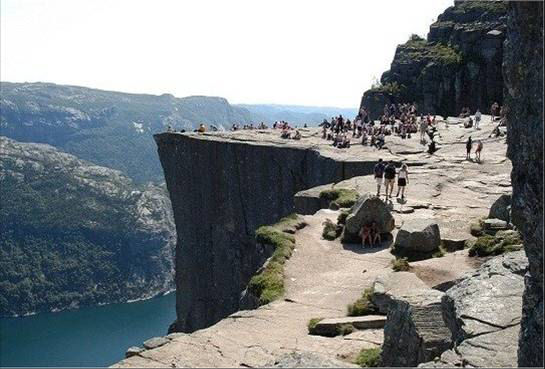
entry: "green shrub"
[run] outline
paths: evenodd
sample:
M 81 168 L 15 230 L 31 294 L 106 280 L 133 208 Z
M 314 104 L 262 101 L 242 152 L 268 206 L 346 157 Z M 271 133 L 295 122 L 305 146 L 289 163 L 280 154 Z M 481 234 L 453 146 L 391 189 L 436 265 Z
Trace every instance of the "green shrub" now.
M 252 277 L 248 285 L 248 290 L 259 299 L 259 304 L 262 305 L 272 302 L 284 294 L 284 265 L 286 260 L 290 258 L 295 247 L 295 238 L 291 235 L 283 232 L 275 227 L 285 226 L 286 217 L 274 226 L 263 226 L 257 229 L 255 233 L 256 242 L 274 246 L 274 251 L 268 263 L 260 273 Z M 288 220 L 294 220 L 293 218 Z
M 325 200 L 329 203 L 334 202 L 341 208 L 348 208 L 354 205 L 357 200 L 359 196 L 358 192 L 354 190 L 348 189 L 330 189 L 320 192 L 320 198 Z
M 341 324 L 336 327 L 336 330 L 338 337 L 339 335 L 343 336 L 347 335 L 353 332 L 354 332 L 355 329 L 353 325 L 349 323 L 345 324 Z
M 339 215 L 337 219 L 337 224 L 340 225 L 345 225 L 346 221 L 346 219 L 350 213 L 350 211 L 348 210 L 342 210 Z
M 482 236 L 483 235 L 483 231 L 482 227 L 480 223 L 472 223 L 470 226 L 470 234 L 476 237 Z
M 410 267 L 409 263 L 407 258 L 403 257 L 399 258 L 395 258 L 397 259 L 391 261 L 392 265 L 392 269 L 396 272 L 403 271 L 409 271 Z
M 381 348 L 362 349 L 358 355 L 354 363 L 362 367 L 378 367 L 380 362 Z
M 337 229 L 337 225 L 333 223 L 330 219 L 325 219 L 327 220 L 323 222 L 324 229 L 323 227 L 322 236 L 323 238 L 330 241 L 334 240 L 338 237 L 339 233 Z
M 307 325 L 309 335 L 310 334 L 316 334 L 315 329 L 316 325 L 321 321 L 324 319 L 322 318 L 313 318 L 311 319 L 310 319 Z
M 479 237 L 469 249 L 469 256 L 481 256 L 479 257 L 494 255 L 499 255 L 508 252 L 522 250 L 522 241 L 518 232 L 499 232 L 494 236 L 486 234 Z
M 372 303 L 371 297 L 374 292 L 373 288 L 368 288 L 364 290 L 364 291 L 361 297 L 353 303 L 347 306 L 347 316 L 361 316 L 373 314 L 378 311 L 377 307 Z
M 445 249 L 441 246 L 440 246 L 437 251 L 435 251 L 432 255 L 432 257 L 436 258 L 443 257 L 446 253 Z

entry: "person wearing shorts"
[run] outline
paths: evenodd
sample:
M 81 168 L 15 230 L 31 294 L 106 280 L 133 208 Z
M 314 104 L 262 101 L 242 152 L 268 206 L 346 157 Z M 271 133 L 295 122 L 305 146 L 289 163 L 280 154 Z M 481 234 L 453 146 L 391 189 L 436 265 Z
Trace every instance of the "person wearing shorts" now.
M 375 164 L 374 170 L 374 174 L 377 185 L 377 196 L 380 196 L 380 190 L 383 182 L 384 170 L 385 166 L 381 157 L 376 165 Z
M 392 196 L 394 186 L 394 182 L 396 174 L 396 169 L 394 164 L 393 161 L 390 161 L 384 170 L 385 185 L 386 191 L 386 198 L 388 198 Z
M 399 197 L 400 191 L 401 193 L 401 198 L 404 199 L 404 196 L 405 188 L 408 183 L 408 168 L 406 164 L 403 164 L 398 174 L 398 191 L 396 197 Z

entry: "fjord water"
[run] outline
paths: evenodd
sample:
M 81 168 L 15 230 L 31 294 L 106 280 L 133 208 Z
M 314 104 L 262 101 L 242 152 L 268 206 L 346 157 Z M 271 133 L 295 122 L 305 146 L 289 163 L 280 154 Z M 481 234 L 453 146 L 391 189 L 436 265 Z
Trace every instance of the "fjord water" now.
M 0 366 L 23 366 L 27 367 L 44 366 L 70 366 L 101 367 L 108 366 L 122 359 L 127 348 L 134 345 L 141 346 L 143 341 L 152 337 L 165 335 L 169 326 L 175 319 L 175 293 L 143 301 L 84 308 L 77 310 L 54 313 L 47 313 L 21 318 L 0 318 Z

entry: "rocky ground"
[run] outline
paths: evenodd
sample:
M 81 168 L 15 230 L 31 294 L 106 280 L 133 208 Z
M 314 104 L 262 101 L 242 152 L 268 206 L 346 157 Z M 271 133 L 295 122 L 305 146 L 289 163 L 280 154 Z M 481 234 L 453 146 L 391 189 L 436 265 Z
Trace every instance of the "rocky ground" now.
M 225 367 L 285 365 L 348 366 L 362 348 L 378 347 L 384 343 L 386 350 L 394 337 L 425 337 L 419 343 L 434 337 L 418 328 L 427 322 L 411 315 L 388 315 L 385 329 L 363 329 L 347 335 L 330 338 L 308 334 L 307 324 L 311 318 L 340 318 L 346 316 L 346 306 L 360 297 L 363 290 L 374 285 L 376 280 L 396 275 L 391 268 L 392 255 L 387 241 L 376 249 L 364 249 L 359 245 L 324 240 L 321 235 L 324 221 L 328 218 L 335 222 L 339 210 L 320 209 L 319 192 L 325 188 L 351 188 L 361 193 L 376 192 L 376 186 L 372 176 L 360 176 L 338 183 L 306 190 L 296 195 L 296 208 L 308 225 L 295 234 L 296 250 L 286 264 L 286 292 L 284 298 L 254 310 L 236 312 L 211 327 L 189 334 L 177 333 L 147 342 L 146 349 L 132 349 L 133 355 L 113 367 Z M 402 312 L 404 306 L 413 306 L 412 311 L 434 311 L 441 318 L 441 305 L 447 289 L 470 273 L 475 273 L 486 259 L 467 256 L 467 250 L 462 249 L 465 241 L 473 238 L 468 231 L 470 223 L 488 214 L 491 205 L 499 196 L 510 192 L 510 162 L 505 157 L 505 138 L 488 138 L 495 124 L 485 115 L 481 130 L 465 129 L 454 117 L 439 123 L 438 151 L 431 156 L 416 136 L 408 140 L 388 136 L 386 148 L 382 150 L 356 145 L 348 149 L 336 149 L 320 138 L 320 131 L 316 129 L 302 130 L 304 138 L 300 141 L 279 139 L 280 132 L 271 130 L 203 134 L 203 140 L 243 141 L 259 145 L 281 145 L 311 148 L 324 156 L 343 161 L 385 159 L 409 164 L 410 179 L 406 201 L 386 201 L 395 219 L 394 238 L 404 223 L 416 219 L 433 220 L 439 225 L 441 241 L 452 251 L 443 256 L 411 263 L 410 274 L 419 281 L 415 295 L 390 298 Z M 406 362 L 413 365 L 434 359 L 452 345 L 449 328 L 441 319 L 434 323 L 443 335 L 432 349 L 418 348 L 422 353 Z M 465 142 L 468 136 L 483 140 L 484 146 L 481 163 L 465 159 Z M 394 318 L 398 321 L 411 321 L 417 333 L 392 331 Z M 512 363 L 512 346 L 506 355 L 511 359 L 496 364 Z M 518 326 L 510 322 L 509 333 Z

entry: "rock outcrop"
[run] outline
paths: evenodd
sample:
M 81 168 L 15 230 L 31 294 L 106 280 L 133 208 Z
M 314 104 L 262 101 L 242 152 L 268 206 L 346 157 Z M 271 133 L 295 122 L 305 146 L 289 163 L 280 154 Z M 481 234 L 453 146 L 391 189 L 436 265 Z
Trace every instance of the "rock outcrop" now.
M 403 224 L 397 233 L 394 244 L 395 248 L 404 253 L 427 253 L 432 252 L 438 249 L 441 243 L 441 239 L 439 227 L 436 223 L 430 220 L 422 219 L 411 219 Z
M 347 242 L 362 242 L 359 233 L 363 225 L 369 225 L 373 222 L 375 222 L 379 232 L 382 234 L 392 232 L 395 227 L 395 220 L 385 203 L 378 197 L 366 194 L 360 197 L 351 209 L 349 214 L 346 219 L 343 240 Z
M 503 70 L 505 82 L 505 105 L 507 109 L 508 139 L 508 157 L 512 160 L 513 170 L 511 175 L 513 186 L 512 221 L 522 233 L 525 250 L 529 260 L 529 272 L 525 278 L 526 287 L 524 293 L 518 365 L 523 366 L 543 366 L 543 195 L 543 20 L 543 2 L 510 2 L 507 38 L 505 44 Z
M 211 325 L 240 308 L 240 295 L 255 272 L 269 255 L 261 255 L 255 244 L 254 231 L 261 225 L 273 223 L 294 211 L 293 195 L 298 191 L 318 185 L 342 180 L 353 176 L 371 173 L 375 161 L 345 161 L 341 158 L 327 157 L 309 145 L 288 146 L 281 142 L 241 142 L 238 137 L 218 134 L 197 135 L 164 133 L 155 136 L 158 145 L 158 149 L 173 207 L 178 236 L 176 266 L 177 300 L 177 321 L 170 330 L 189 332 Z
M 512 200 L 511 195 L 506 194 L 499 197 L 493 204 L 490 209 L 488 217 L 489 218 L 502 220 L 506 222 L 510 222 L 511 214 L 510 216 L 511 210 L 511 202 Z
M 368 108 L 373 119 L 381 115 L 385 103 L 416 102 L 420 112 L 445 115 L 458 115 L 462 107 L 469 107 L 473 112 L 478 108 L 487 113 L 492 103 L 496 101 L 501 104 L 503 100 L 502 60 L 506 26 L 506 3 L 497 1 L 455 1 L 455 5 L 445 10 L 431 26 L 426 40 L 413 36 L 407 43 L 398 46 L 389 71 L 385 72 L 381 78 L 381 85 L 364 92 L 360 106 Z
M 442 306 L 444 319 L 452 334 L 453 348 L 441 354 L 440 360 L 421 365 L 427 367 L 454 366 L 485 367 L 512 367 L 517 366 L 517 338 L 520 327 L 522 300 L 522 294 L 524 290 L 524 275 L 528 267 L 528 261 L 523 251 L 509 253 L 494 258 L 484 264 L 476 271 L 467 275 L 464 279 L 446 292 L 442 299 Z
M 420 363 L 429 361 L 452 347 L 450 331 L 443 320 L 441 301 L 444 293 L 430 288 L 411 290 L 409 294 L 403 294 L 394 297 L 389 305 L 388 316 L 384 330 L 384 342 L 381 355 L 381 366 L 394 366 L 414 367 Z

